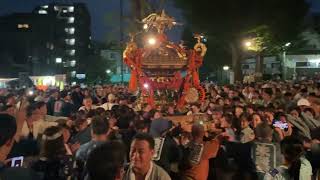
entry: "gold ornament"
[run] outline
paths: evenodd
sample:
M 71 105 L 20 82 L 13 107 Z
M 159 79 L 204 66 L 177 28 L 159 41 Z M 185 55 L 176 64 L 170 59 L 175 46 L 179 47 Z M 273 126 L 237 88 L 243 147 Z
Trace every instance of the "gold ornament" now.
M 147 27 L 146 30 L 147 31 L 151 28 L 156 28 L 158 32 L 158 33 L 162 34 L 166 28 L 170 29 L 174 26 L 180 24 L 176 22 L 174 18 L 167 15 L 163 9 L 160 15 L 155 13 L 153 13 L 148 16 L 142 20 L 142 24 L 143 22 L 146 26 Z
M 199 99 L 199 94 L 198 90 L 194 88 L 190 88 L 187 92 L 186 96 L 185 97 L 185 101 L 188 103 L 196 103 Z
M 205 56 L 207 49 L 205 45 L 206 44 L 204 44 L 200 42 L 198 42 L 194 47 L 195 51 L 200 52 L 200 54 L 203 58 Z

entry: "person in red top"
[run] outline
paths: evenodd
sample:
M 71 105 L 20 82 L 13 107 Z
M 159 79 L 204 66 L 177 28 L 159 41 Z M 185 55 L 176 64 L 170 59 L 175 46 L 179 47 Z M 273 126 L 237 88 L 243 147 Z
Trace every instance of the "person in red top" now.
M 203 140 L 205 133 L 205 128 L 200 124 L 194 124 L 192 127 L 192 141 L 186 146 L 189 146 L 191 151 L 198 148 L 195 148 L 195 146 L 202 147 L 200 151 L 198 152 L 199 158 L 193 158 L 197 155 L 194 156 L 193 155 L 198 153 L 189 152 L 189 156 L 193 156 L 193 157 L 188 158 L 191 165 L 191 168 L 188 169 L 183 172 L 183 179 L 202 180 L 207 180 L 208 175 L 209 171 L 209 159 L 216 157 L 217 153 L 219 149 L 220 141 L 216 138 L 210 141 L 203 141 Z M 221 135 L 219 138 L 220 139 Z

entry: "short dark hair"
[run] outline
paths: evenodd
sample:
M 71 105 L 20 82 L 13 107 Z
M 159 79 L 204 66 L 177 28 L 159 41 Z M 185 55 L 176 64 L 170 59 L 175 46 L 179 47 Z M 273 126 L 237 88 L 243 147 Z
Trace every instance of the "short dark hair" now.
M 0 147 L 4 145 L 7 141 L 13 138 L 16 132 L 17 128 L 16 122 L 14 117 L 10 115 L 6 114 L 0 114 Z
M 34 109 L 39 109 L 44 106 L 46 106 L 46 103 L 42 101 L 38 101 L 40 102 L 35 102 L 34 107 L 36 108 Z
M 103 179 L 114 180 L 118 171 L 122 168 L 125 161 L 126 151 L 125 146 L 121 143 L 117 141 L 109 141 L 99 146 L 92 151 L 89 155 L 86 166 L 88 170 L 88 173 L 90 180 L 101 180 Z
M 106 113 L 106 110 L 104 108 L 100 107 L 99 107 L 94 110 L 96 110 L 96 114 L 101 115 Z
M 148 123 L 146 121 L 142 120 L 138 120 L 134 121 L 134 127 L 136 130 L 140 130 L 144 129 L 148 127 Z
M 293 96 L 292 95 L 292 93 L 290 92 L 285 92 L 284 96 L 289 97 Z
M 84 123 L 87 121 L 86 116 L 85 114 L 77 112 L 79 113 L 76 114 L 76 118 L 74 122 L 76 128 L 78 128 Z
M 9 98 L 15 97 L 16 96 L 12 93 L 10 93 L 5 97 L 5 101 L 8 101 Z
M 265 88 L 264 87 L 263 92 L 269 95 L 270 96 L 274 95 L 273 94 L 272 88 Z
M 99 135 L 106 134 L 108 131 L 109 127 L 107 122 L 103 118 L 99 116 L 94 116 L 96 117 L 93 117 L 91 124 L 91 126 L 93 134 Z
M 10 108 L 13 108 L 15 106 L 11 105 L 4 105 L 0 106 L 0 111 L 6 111 Z
M 303 154 L 304 152 L 303 143 L 299 138 L 292 136 L 288 136 L 283 139 L 280 144 L 281 152 L 286 160 L 287 161 L 290 163 L 290 168 L 289 166 L 288 172 L 290 179 L 299 179 L 300 174 L 301 162 L 300 158 Z
M 26 115 L 27 117 L 31 117 L 31 116 L 36 109 L 36 108 L 34 104 L 31 104 L 27 106 L 26 111 Z
M 86 96 L 82 99 L 84 100 L 88 99 L 92 100 L 92 97 L 90 96 Z
M 60 97 L 63 98 L 67 97 L 69 94 L 69 92 L 65 90 L 60 92 Z
M 257 138 L 266 139 L 272 137 L 273 131 L 269 124 L 268 124 L 265 122 L 258 124 L 256 128 L 255 129 L 255 135 Z
M 233 114 L 228 113 L 224 113 L 226 114 L 223 114 L 224 119 L 225 117 L 226 122 L 232 125 L 233 125 L 234 121 L 234 117 Z
M 139 133 L 135 135 L 133 139 L 134 140 L 140 140 L 140 141 L 144 140 L 148 142 L 150 149 L 154 149 L 155 143 L 153 137 L 147 133 Z
M 250 117 L 249 119 L 249 114 L 245 113 L 242 113 L 239 118 L 240 121 L 249 121 Z
M 86 115 L 86 118 L 91 118 L 98 115 L 98 114 L 96 110 L 97 109 L 91 109 L 91 111 L 90 109 Z
M 202 136 L 200 135 L 204 135 L 202 133 L 204 130 L 204 126 L 200 124 L 194 124 L 192 125 L 192 129 L 191 133 L 192 137 L 197 138 Z

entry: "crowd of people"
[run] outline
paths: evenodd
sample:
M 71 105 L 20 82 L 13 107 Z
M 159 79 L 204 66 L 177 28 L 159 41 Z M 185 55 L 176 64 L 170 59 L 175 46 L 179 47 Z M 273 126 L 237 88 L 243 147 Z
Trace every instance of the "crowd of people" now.
M 310 180 L 319 178 L 320 158 L 320 82 L 311 79 L 302 81 L 278 81 L 258 82 L 247 84 L 242 83 L 220 86 L 208 83 L 203 84 L 207 92 L 205 101 L 190 103 L 178 108 L 174 99 L 155 106 L 140 102 L 138 96 L 129 92 L 125 85 L 106 85 L 83 88 L 79 86 L 67 87 L 61 91 L 56 89 L 46 91 L 19 89 L 20 90 L 0 89 L 0 180 L 26 179 L 63 180 L 67 179 L 88 180 L 204 180 L 262 179 Z M 182 121 L 192 116 L 197 118 L 189 124 Z M 170 117 L 181 117 L 179 122 Z

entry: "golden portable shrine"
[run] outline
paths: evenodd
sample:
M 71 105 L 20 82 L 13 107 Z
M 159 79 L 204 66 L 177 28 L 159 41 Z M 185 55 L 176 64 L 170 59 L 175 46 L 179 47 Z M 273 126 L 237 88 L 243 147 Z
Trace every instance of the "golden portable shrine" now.
M 162 99 L 161 97 L 167 98 L 169 91 L 176 97 L 175 101 L 180 108 L 187 102 L 203 101 L 205 97 L 205 91 L 200 82 L 198 69 L 202 64 L 207 48 L 202 42 L 203 35 L 195 35 L 197 42 L 193 49 L 188 49 L 183 46 L 183 44 L 177 44 L 169 41 L 164 31 L 178 24 L 175 19 L 167 15 L 163 11 L 159 14 L 153 13 L 142 20 L 144 32 L 129 36 L 131 37 L 123 54 L 125 64 L 129 66 L 131 70 L 131 75 L 129 83 L 129 90 L 132 92 L 140 91 L 143 102 L 154 105 Z M 142 38 L 137 38 L 137 36 L 142 34 Z M 141 41 L 146 43 L 141 43 Z

